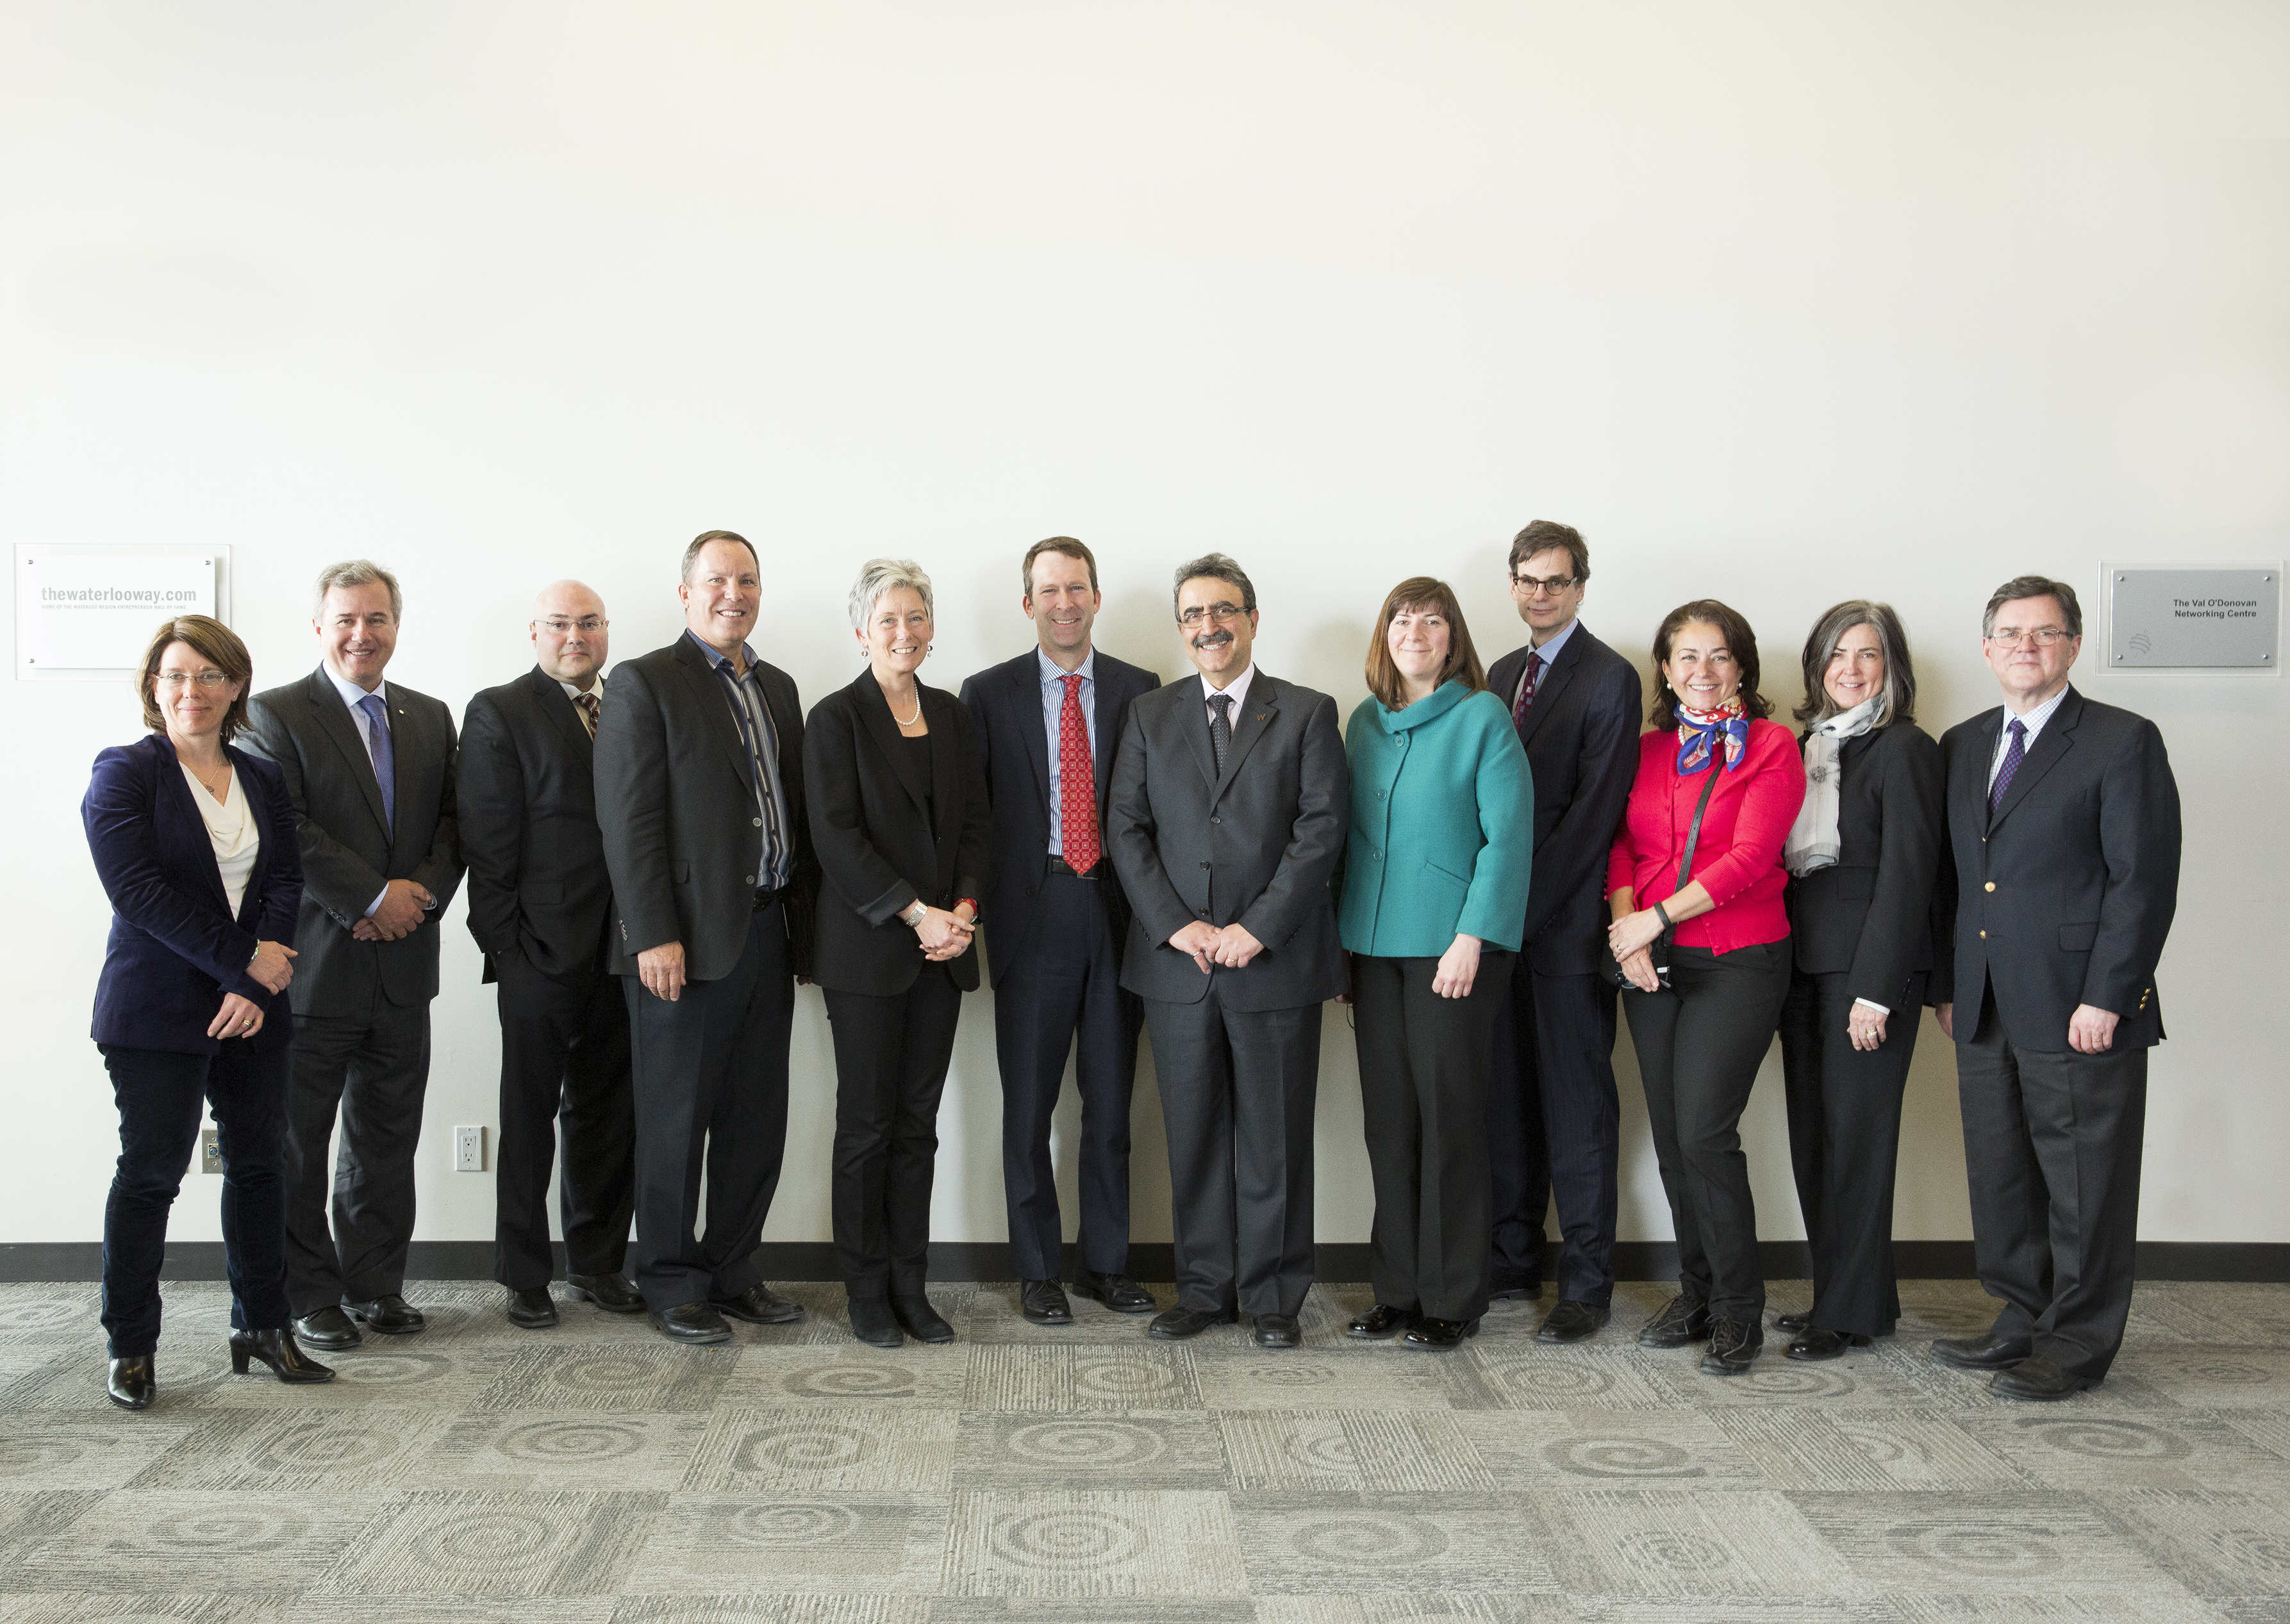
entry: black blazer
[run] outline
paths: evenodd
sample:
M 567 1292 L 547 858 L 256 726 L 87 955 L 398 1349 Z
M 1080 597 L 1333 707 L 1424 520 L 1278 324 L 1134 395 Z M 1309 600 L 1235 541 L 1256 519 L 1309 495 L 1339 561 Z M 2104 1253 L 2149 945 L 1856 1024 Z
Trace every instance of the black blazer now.
M 520 678 L 474 695 L 466 708 L 460 744 L 457 808 L 461 853 L 467 867 L 468 924 L 484 956 L 484 981 L 494 980 L 497 958 L 513 955 L 543 974 L 562 979 L 593 972 L 604 948 L 613 896 L 596 810 L 593 742 L 573 703 L 559 684 L 537 667 Z
M 458 844 L 455 726 L 447 706 L 391 680 L 384 684 L 390 723 L 395 790 L 394 832 L 364 740 L 340 693 L 324 670 L 252 697 L 241 747 L 276 764 L 294 807 L 304 877 L 290 998 L 296 1014 L 362 1016 L 371 1012 L 377 993 L 401 1008 L 432 999 L 438 990 L 439 924 L 463 871 Z M 395 941 L 358 941 L 349 933 L 391 878 L 415 880 L 431 892 L 436 903 L 412 932 Z
M 1637 773 L 1643 708 L 1642 679 L 1634 666 L 1578 623 L 1543 676 L 1522 736 L 1533 780 L 1534 852 L 1522 951 L 1533 970 L 1550 975 L 1594 973 L 1598 970 L 1607 923 L 1605 892 L 1605 862 Z M 1498 660 L 1489 675 L 1488 688 L 1509 709 L 1513 704 L 1529 648 L 1521 647 Z
M 2182 844 L 2181 804 L 2161 736 L 2151 722 L 2131 712 L 2086 699 L 2071 686 L 2034 743 L 1991 820 L 1987 805 L 1990 765 L 2006 719 L 2001 707 L 1958 724 L 1942 737 L 1956 910 L 1952 959 L 1935 971 L 1934 1003 L 1956 1002 L 1952 1028 L 1958 1043 L 1971 1042 L 1991 988 L 2006 1035 L 2014 1045 L 2039 1052 L 2064 1052 L 2073 1010 L 2084 1004 L 2119 1015 L 2116 1048 L 2150 1047 L 2164 1038 L 2154 972 L 2174 914 Z
M 973 718 L 953 693 L 917 684 L 928 731 L 929 780 L 914 769 L 890 708 L 870 669 L 843 689 L 824 698 L 812 711 L 805 746 L 812 797 L 812 833 L 824 879 L 816 931 L 814 980 L 824 988 L 886 996 L 909 989 L 927 964 L 912 930 L 897 918 L 917 899 L 945 910 L 966 896 L 985 905 L 992 813 Z M 975 945 L 944 965 L 965 992 L 981 984 Z
M 1031 649 L 1023 655 L 973 675 L 964 683 L 959 697 L 974 722 L 993 807 L 990 877 L 981 923 L 990 951 L 989 974 L 996 986 L 1030 934 L 1049 840 L 1049 750 L 1042 707 L 1039 652 Z M 1099 826 L 1109 876 L 1109 842 L 1103 841 L 1115 756 L 1133 700 L 1160 685 L 1157 675 L 1094 651 L 1095 737 L 1093 755 Z M 1104 887 L 1117 945 L 1125 942 L 1129 911 L 1118 884 Z
M 732 701 L 698 643 L 687 633 L 670 644 L 616 666 L 606 681 L 595 748 L 595 804 L 616 918 L 609 932 L 608 966 L 614 974 L 636 975 L 639 952 L 673 941 L 684 945 L 687 979 L 710 982 L 729 975 L 745 946 L 753 914 L 763 828 L 751 762 Z M 756 665 L 777 739 L 777 766 L 787 809 L 792 875 L 785 913 L 796 972 L 809 974 L 810 913 L 819 882 L 805 812 L 805 731 L 797 689 L 787 673 L 759 660 Z
M 206 1035 L 226 994 L 237 993 L 262 1008 L 264 1024 L 252 1038 L 227 1040 L 269 1052 L 292 1044 L 292 1026 L 288 994 L 270 994 L 245 971 L 261 940 L 293 947 L 303 880 L 292 805 L 275 765 L 225 746 L 261 841 L 236 916 L 230 910 L 210 836 L 169 739 L 163 733 L 99 754 L 81 811 L 92 855 L 114 912 L 104 964 L 98 981 L 92 1034 L 96 1043 L 173 1052 L 215 1054 L 225 1042 Z
M 1790 883 L 1785 894 L 1798 971 L 1810 974 L 1846 972 L 1849 994 L 1900 1012 L 1913 975 L 1931 969 L 1934 958 L 1935 892 L 1942 837 L 1944 770 L 1940 748 L 1914 722 L 1904 719 L 1846 740 L 1840 751 L 1839 861 Z
M 1221 774 L 1216 772 L 1201 683 L 1191 675 L 1134 700 L 1115 764 L 1106 841 L 1133 912 L 1121 978 L 1123 987 L 1143 996 L 1175 1003 L 1197 1003 L 1215 977 L 1225 1005 L 1239 1011 L 1270 1011 L 1317 1003 L 1344 992 L 1347 980 L 1329 883 L 1345 851 L 1349 815 L 1349 766 L 1332 697 L 1271 676 L 1259 668 L 1251 683 Z M 1238 922 L 1265 947 L 1245 968 L 1202 973 L 1194 959 L 1169 946 L 1169 937 L 1195 919 L 1218 926 Z

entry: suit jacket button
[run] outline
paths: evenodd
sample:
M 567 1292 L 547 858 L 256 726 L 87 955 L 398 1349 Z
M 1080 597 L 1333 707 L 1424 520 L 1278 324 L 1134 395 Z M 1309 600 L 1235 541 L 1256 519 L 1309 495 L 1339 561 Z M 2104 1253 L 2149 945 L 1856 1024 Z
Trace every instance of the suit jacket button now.
M 1988 933 L 1984 929 L 1979 932 L 1979 936 L 1981 940 L 1986 940 Z
M 756 876 L 749 876 L 743 877 L 743 883 L 750 886 L 754 885 L 756 882 Z
M 1993 892 L 1996 889 L 1996 885 L 1994 882 L 1985 882 L 1984 890 L 1989 892 Z
M 1197 913 L 1197 917 L 1201 920 L 1205 921 L 1211 916 L 1207 911 L 1204 910 Z
M 763 823 L 763 820 L 759 817 L 751 819 L 751 826 L 758 828 L 762 827 Z
M 1221 825 L 1221 816 L 1213 815 L 1209 821 L 1213 825 Z

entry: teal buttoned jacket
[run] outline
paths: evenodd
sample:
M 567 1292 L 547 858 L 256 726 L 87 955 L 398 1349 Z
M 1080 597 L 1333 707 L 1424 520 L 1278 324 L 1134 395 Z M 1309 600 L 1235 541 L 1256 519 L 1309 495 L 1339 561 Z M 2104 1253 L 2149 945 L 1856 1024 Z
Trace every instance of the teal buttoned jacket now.
M 1371 696 L 1352 713 L 1346 733 L 1351 789 L 1351 821 L 1341 886 L 1339 928 L 1345 950 L 1378 956 L 1405 957 L 1442 956 L 1459 932 L 1509 951 L 1519 948 L 1528 897 L 1533 837 L 1533 781 L 1528 764 L 1506 708 L 1493 694 L 1451 680 L 1426 699 L 1394 712 Z

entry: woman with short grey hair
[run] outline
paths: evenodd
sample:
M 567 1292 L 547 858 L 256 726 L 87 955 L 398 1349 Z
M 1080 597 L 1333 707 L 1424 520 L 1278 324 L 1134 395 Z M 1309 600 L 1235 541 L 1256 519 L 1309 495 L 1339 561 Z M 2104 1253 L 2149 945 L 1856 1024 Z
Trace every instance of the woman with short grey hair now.
M 989 804 L 983 763 L 969 712 L 952 693 L 919 684 L 916 673 L 931 651 L 934 622 L 930 578 L 911 560 L 877 558 L 865 564 L 849 595 L 854 635 L 867 667 L 851 684 L 819 702 L 805 725 L 804 756 L 811 828 L 824 883 L 818 907 L 813 970 L 830 1019 L 838 1078 L 831 1191 L 832 1227 L 854 1336 L 875 1346 L 897 1347 L 907 1334 L 926 1342 L 950 1342 L 955 1332 L 924 1294 L 938 1112 L 964 994 L 981 984 L 973 934 L 988 866 Z
M 1798 1361 L 1831 1359 L 1891 1332 L 1899 1312 L 1891 1230 L 1901 1109 L 1933 957 L 1934 895 L 1943 810 L 1942 751 L 1913 720 L 1916 684 L 1904 633 L 1889 604 L 1851 599 L 1830 608 L 1816 622 L 1802 652 L 1806 697 L 1799 708 L 1806 796 L 1782 852 L 1794 954 L 1790 987 L 1779 1017 L 1793 1167 L 1813 1258 L 1814 1300 L 1808 1314 L 1779 1316 L 1776 1328 L 1796 1335 L 1786 1354 Z

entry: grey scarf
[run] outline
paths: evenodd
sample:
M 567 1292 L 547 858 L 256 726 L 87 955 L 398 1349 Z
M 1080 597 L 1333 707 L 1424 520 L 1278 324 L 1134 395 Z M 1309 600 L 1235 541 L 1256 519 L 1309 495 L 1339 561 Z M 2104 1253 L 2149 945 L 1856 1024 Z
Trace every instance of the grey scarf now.
M 1841 750 L 1845 740 L 1865 734 L 1883 722 L 1886 697 L 1881 692 L 1854 708 L 1837 714 L 1810 729 L 1803 748 L 1807 792 L 1786 843 L 1782 860 L 1788 871 L 1798 878 L 1837 864 L 1840 859 Z

